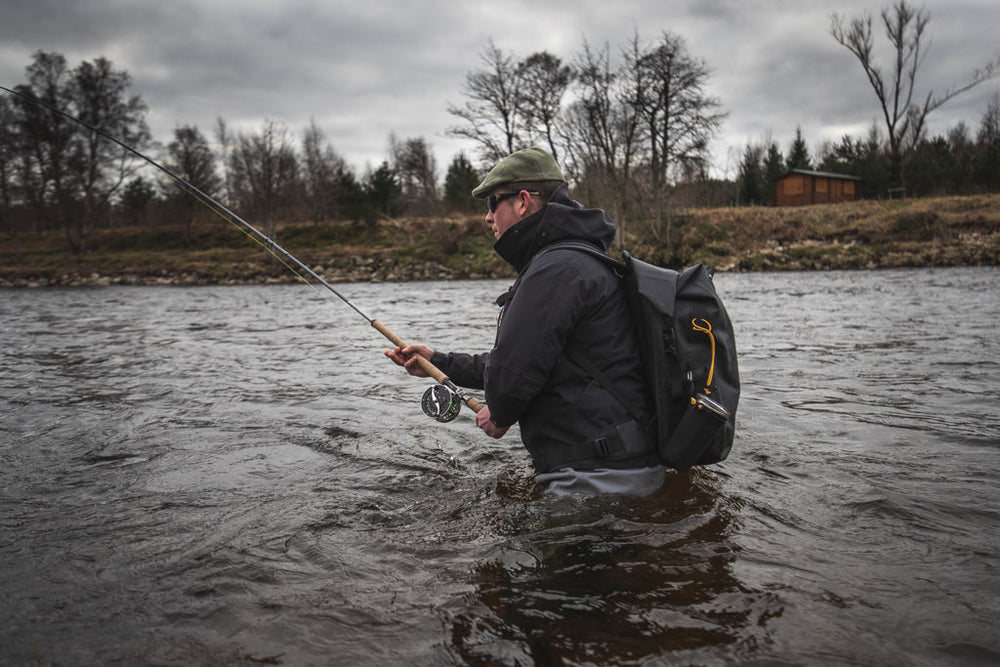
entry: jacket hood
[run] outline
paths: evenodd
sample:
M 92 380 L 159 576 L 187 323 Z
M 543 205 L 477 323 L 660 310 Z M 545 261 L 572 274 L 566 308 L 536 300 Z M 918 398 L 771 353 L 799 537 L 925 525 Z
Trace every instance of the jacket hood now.
M 544 208 L 514 225 L 497 240 L 494 246 L 495 251 L 519 272 L 523 269 L 537 252 L 550 243 L 572 239 L 590 242 L 605 250 L 609 248 L 615 236 L 615 225 L 603 210 L 586 208 L 569 197 L 567 184 L 562 184 L 555 190 Z

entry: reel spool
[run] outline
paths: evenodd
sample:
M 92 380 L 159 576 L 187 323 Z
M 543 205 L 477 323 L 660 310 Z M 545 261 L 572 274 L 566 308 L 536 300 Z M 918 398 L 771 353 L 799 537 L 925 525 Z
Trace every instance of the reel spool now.
M 428 387 L 421 400 L 421 406 L 425 414 L 441 422 L 449 422 L 455 419 L 461 410 L 463 400 L 454 390 L 442 384 L 436 384 Z

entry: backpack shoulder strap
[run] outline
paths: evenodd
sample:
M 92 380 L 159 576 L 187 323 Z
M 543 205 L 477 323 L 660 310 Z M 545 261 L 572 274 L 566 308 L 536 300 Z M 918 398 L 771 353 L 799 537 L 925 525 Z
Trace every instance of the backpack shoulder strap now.
M 602 261 L 614 271 L 619 277 L 623 276 L 626 268 L 626 264 L 613 258 L 593 244 L 588 242 L 577 240 L 567 240 L 565 241 L 557 241 L 542 248 L 536 255 L 536 256 L 552 250 L 561 249 L 571 249 L 583 252 L 592 256 Z
M 590 375 L 622 405 L 626 408 L 631 416 L 644 426 L 649 422 L 649 417 L 632 404 L 599 367 L 589 358 L 576 355 L 564 350 L 563 355 Z M 563 248 L 576 250 L 583 252 L 601 260 L 620 278 L 624 276 L 627 268 L 626 264 L 611 257 L 591 243 L 570 240 L 553 243 L 545 247 L 538 254 L 552 250 Z

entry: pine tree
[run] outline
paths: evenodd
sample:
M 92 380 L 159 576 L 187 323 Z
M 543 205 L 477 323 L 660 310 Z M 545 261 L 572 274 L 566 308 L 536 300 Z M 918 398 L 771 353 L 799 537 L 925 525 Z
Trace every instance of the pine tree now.
M 390 218 L 398 214 L 402 196 L 402 191 L 395 173 L 387 161 L 383 161 L 378 169 L 369 174 L 365 188 L 369 201 L 380 215 Z
M 479 174 L 464 153 L 459 153 L 455 157 L 448 169 L 445 180 L 444 189 L 445 202 L 449 207 L 462 211 L 475 211 L 479 206 L 476 199 L 472 197 L 471 192 L 478 185 L 480 178 Z
M 752 205 L 764 204 L 765 196 L 762 165 L 761 166 L 763 149 L 758 145 L 748 144 L 745 149 L 743 159 L 740 165 L 738 178 L 739 188 L 739 204 Z
M 777 182 L 786 173 L 787 169 L 784 158 L 779 148 L 776 143 L 772 141 L 769 146 L 768 151 L 763 163 L 763 178 L 765 185 L 764 201 L 768 204 L 774 205 L 774 189 Z
M 796 128 L 796 135 L 790 146 L 787 162 L 787 168 L 790 170 L 795 169 L 812 170 L 813 166 L 810 159 L 807 146 L 802 134 L 801 126 Z

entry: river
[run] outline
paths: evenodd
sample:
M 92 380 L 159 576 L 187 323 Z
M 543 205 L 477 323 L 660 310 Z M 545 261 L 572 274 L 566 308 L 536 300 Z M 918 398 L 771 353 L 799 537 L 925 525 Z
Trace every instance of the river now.
M 733 452 L 724 463 L 676 475 L 652 498 L 539 499 L 515 429 L 498 442 L 481 435 L 467 409 L 454 423 L 437 424 L 419 410 L 426 382 L 409 377 L 380 355 L 388 345 L 355 311 L 307 286 L 129 287 L 0 291 L 0 532 L 0 664 L 146 664 L 169 665 L 738 664 L 968 665 L 1000 663 L 1000 334 L 1000 268 L 718 275 L 736 331 L 743 388 Z M 500 281 L 338 285 L 353 302 L 404 338 L 444 349 L 480 352 L 492 342 Z

